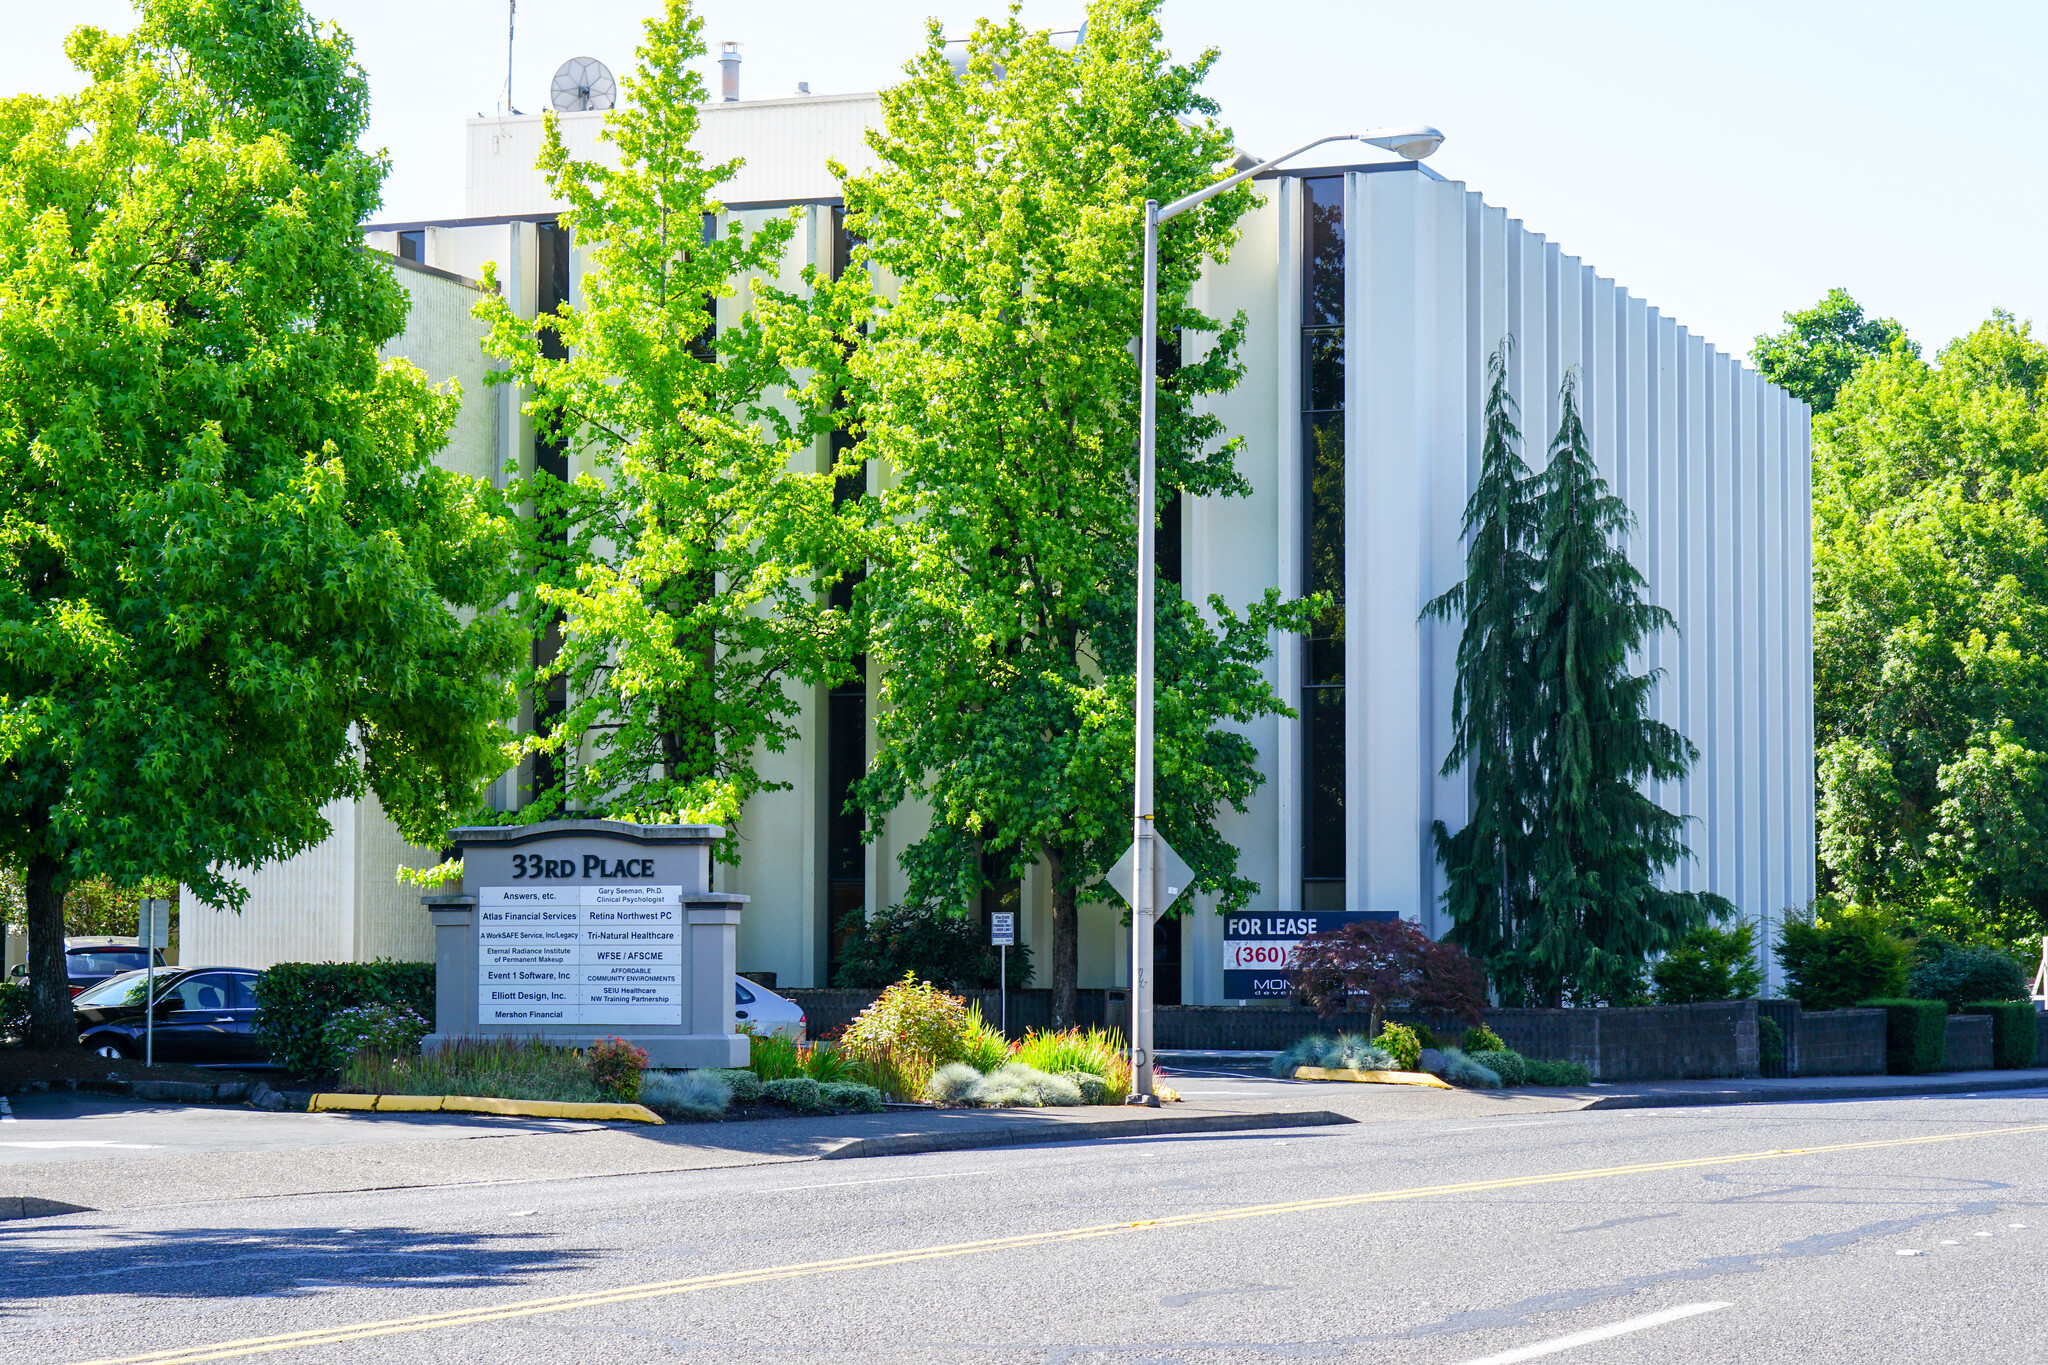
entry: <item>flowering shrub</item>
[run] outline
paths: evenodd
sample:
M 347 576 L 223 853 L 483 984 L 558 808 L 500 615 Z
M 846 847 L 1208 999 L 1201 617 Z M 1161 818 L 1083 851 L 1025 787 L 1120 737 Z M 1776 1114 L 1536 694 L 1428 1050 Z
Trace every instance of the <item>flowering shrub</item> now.
M 388 1058 L 416 1057 L 423 1037 L 433 1029 L 430 1021 L 408 1006 L 393 1001 L 357 1005 L 337 1011 L 328 1016 L 322 1028 L 322 1043 L 328 1056 L 342 1067 L 359 1052 L 368 1049 Z
M 946 1063 L 962 1059 L 971 1031 L 971 1017 L 964 1001 L 908 974 L 890 987 L 846 1027 L 839 1050 L 847 1058 L 862 1065 L 869 1079 L 886 1093 L 909 1099 L 920 1095 L 933 1071 Z
M 600 1089 L 617 1100 L 628 1103 L 638 1102 L 642 1073 L 649 1060 L 647 1052 L 621 1038 L 613 1037 L 596 1040 L 585 1052 L 584 1063 L 593 1083 Z

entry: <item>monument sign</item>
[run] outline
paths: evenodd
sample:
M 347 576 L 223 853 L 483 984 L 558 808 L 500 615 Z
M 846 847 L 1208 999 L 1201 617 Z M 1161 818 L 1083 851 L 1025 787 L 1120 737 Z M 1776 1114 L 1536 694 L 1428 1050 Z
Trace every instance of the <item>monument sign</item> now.
M 536 1037 L 580 1047 L 602 1037 L 622 1037 L 646 1050 L 656 1067 L 740 1066 L 748 1059 L 748 1041 L 733 1031 L 736 936 L 744 896 L 710 892 L 710 846 L 725 833 L 717 826 L 646 826 L 608 820 L 564 820 L 524 826 L 467 827 L 454 832 L 464 867 L 462 891 L 423 896 L 436 924 L 437 1029 L 424 1043 L 429 1050 L 460 1037 Z

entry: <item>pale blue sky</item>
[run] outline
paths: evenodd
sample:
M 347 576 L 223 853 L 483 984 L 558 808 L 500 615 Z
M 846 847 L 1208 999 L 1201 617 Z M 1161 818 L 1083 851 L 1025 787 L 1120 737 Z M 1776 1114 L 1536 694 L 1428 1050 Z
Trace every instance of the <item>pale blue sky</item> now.
M 1568 3 L 1167 0 L 1168 44 L 1185 56 L 1212 44 L 1223 51 L 1209 86 L 1243 147 L 1263 155 L 1322 134 L 1368 124 L 1427 120 L 1449 136 L 1433 163 L 1726 350 L 1746 354 L 1752 337 L 1839 283 L 1875 312 L 1899 317 L 1930 351 L 1999 307 L 2048 321 L 2047 195 L 2041 178 L 2048 109 L 2038 92 L 2039 62 L 2048 48 L 2048 4 L 1958 0 L 1777 0 L 1679 4 L 1592 0 Z M 397 219 L 460 214 L 463 184 L 461 118 L 496 109 L 505 65 L 505 0 L 308 0 L 309 8 L 353 33 L 373 82 L 373 140 L 394 158 L 386 212 Z M 872 90 L 893 80 L 931 13 L 961 33 L 975 15 L 1003 8 L 976 0 L 703 0 L 707 39 L 742 42 L 744 95 Z M 513 94 L 529 113 L 542 105 L 547 77 L 572 54 L 627 67 L 650 0 L 523 0 Z M 125 28 L 131 11 L 117 0 L 7 1 L 9 40 L 0 50 L 0 90 L 58 91 L 76 83 L 61 55 L 61 34 L 77 21 Z M 1027 22 L 1072 28 L 1081 0 L 1028 0 Z

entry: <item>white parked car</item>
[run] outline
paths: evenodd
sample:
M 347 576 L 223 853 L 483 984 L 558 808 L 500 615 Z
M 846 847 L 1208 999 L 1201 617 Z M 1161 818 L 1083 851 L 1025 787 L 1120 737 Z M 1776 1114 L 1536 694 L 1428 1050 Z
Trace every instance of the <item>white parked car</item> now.
M 753 1032 L 765 1035 L 779 1034 L 794 1042 L 805 1041 L 807 1026 L 806 1016 L 800 1006 L 751 980 L 735 976 L 735 1029 L 750 1025 Z

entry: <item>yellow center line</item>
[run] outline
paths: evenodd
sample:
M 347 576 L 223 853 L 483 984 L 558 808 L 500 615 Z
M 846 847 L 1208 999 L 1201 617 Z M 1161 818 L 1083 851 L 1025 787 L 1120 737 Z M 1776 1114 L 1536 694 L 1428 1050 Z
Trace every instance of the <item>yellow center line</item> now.
M 807 1262 L 525 1300 L 501 1305 L 352 1324 L 85 1362 L 81 1365 L 182 1365 L 395 1334 L 456 1327 L 765 1282 L 1071 1242 L 1153 1230 L 1436 1197 L 1753 1162 L 1788 1157 L 1892 1148 L 1999 1136 L 2048 1133 L 2047 1124 L 1786 1149 L 1779 1149 L 1288 1201 Z

